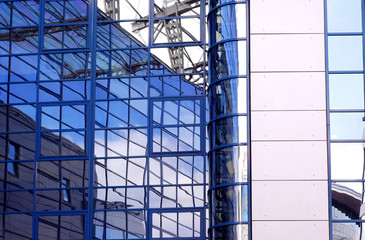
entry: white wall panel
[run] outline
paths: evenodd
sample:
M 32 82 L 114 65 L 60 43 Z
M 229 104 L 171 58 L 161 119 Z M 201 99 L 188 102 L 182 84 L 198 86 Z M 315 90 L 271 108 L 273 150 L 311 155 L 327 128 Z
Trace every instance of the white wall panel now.
M 284 71 L 325 71 L 324 42 L 324 34 L 281 34 L 279 35 L 251 35 L 251 54 L 250 52 L 251 60 L 251 72 Z
M 251 17 L 250 21 L 251 27 L 251 34 L 254 33 L 324 33 L 324 5 L 323 1 L 315 0 L 250 0 L 251 10 Z
M 270 112 L 251 112 L 251 137 L 252 141 L 259 140 L 326 140 L 326 111 L 272 111 Z
M 251 151 L 252 155 L 252 180 L 303 180 L 308 179 L 327 180 L 327 146 L 326 141 L 296 141 L 292 142 L 253 142 Z
M 321 72 L 301 73 L 293 72 L 291 73 L 255 73 L 251 74 L 251 110 L 326 110 L 326 105 L 325 72 Z
M 324 240 L 329 239 L 329 225 L 328 221 L 278 221 L 272 222 L 262 221 L 258 221 L 252 223 L 252 239 L 255 240 L 312 240 Z
M 328 186 L 327 181 L 252 181 L 252 220 L 328 220 Z

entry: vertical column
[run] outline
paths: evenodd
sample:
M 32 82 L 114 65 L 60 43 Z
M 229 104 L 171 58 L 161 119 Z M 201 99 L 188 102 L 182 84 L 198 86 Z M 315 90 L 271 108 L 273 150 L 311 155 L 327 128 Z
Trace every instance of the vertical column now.
M 247 112 L 247 41 L 246 23 L 247 1 L 213 0 L 210 3 L 210 11 L 208 18 L 210 35 L 209 62 L 210 84 L 208 90 L 210 105 L 210 120 L 208 124 L 208 129 L 210 136 L 210 150 L 208 154 L 210 165 L 210 187 L 209 191 L 210 211 L 210 227 L 209 231 L 210 239 L 238 239 L 247 240 L 249 236 L 249 200 L 248 193 L 249 185 L 247 153 L 247 143 L 248 139 L 247 128 L 248 117 Z
M 262 0 L 251 0 L 250 5 L 250 33 L 251 49 L 250 53 L 251 71 L 251 102 L 252 178 L 252 240 L 267 240 L 269 235 L 272 240 L 284 240 L 329 239 L 328 206 L 328 198 L 326 126 L 325 56 L 324 25 L 324 1 Z

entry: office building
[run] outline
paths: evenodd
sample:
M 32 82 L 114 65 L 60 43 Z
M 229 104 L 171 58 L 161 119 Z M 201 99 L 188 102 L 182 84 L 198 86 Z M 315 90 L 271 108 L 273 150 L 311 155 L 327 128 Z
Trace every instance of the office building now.
M 360 0 L 90 0 L 7 0 L 0 3 L 0 239 L 18 240 L 35 239 L 178 239 L 317 240 L 363 240 L 364 192 L 364 42 L 365 2 Z

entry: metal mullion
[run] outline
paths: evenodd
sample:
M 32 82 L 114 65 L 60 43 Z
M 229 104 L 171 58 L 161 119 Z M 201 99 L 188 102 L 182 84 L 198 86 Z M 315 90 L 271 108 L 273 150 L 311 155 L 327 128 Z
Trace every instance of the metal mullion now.
M 39 104 L 40 94 L 40 72 L 41 52 L 44 47 L 44 21 L 45 1 L 40 1 L 39 6 L 39 15 L 38 22 L 39 26 L 38 43 L 39 43 L 37 55 L 37 66 L 36 79 L 37 83 L 36 102 L 37 100 L 36 107 L 36 121 L 35 148 L 35 152 L 33 182 L 33 190 L 32 188 L 33 196 L 33 203 L 32 212 L 33 216 L 32 223 L 32 238 L 34 239 L 38 238 L 38 217 L 36 214 L 36 206 L 37 194 L 36 190 L 37 180 L 37 168 L 38 164 L 37 163 L 41 155 L 40 153 L 41 133 L 40 134 L 41 126 L 41 105 Z
M 87 6 L 88 19 L 87 30 L 87 47 L 89 51 L 87 55 L 91 59 L 87 59 L 87 63 L 85 67 L 88 67 L 90 63 L 90 101 L 89 99 L 90 106 L 87 110 L 88 115 L 86 119 L 88 124 L 86 125 L 87 129 L 86 134 L 87 134 L 86 141 L 87 145 L 89 145 L 88 155 L 89 165 L 89 169 L 88 176 L 89 174 L 88 184 L 87 213 L 85 223 L 86 227 L 86 238 L 91 239 L 94 234 L 94 229 L 93 225 L 94 221 L 94 191 L 93 187 L 94 185 L 95 153 L 94 145 L 95 139 L 95 95 L 96 63 L 96 50 L 97 28 L 96 24 L 98 11 L 97 6 L 97 0 L 90 0 Z M 91 61 L 89 64 L 89 60 Z
M 331 32 L 327 33 L 327 36 L 331 37 L 332 36 L 362 36 L 363 34 L 363 32 Z

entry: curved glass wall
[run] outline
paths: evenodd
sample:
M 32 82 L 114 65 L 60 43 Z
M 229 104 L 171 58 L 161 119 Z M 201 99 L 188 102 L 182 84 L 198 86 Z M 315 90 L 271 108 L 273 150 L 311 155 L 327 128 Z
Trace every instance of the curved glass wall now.
M 247 69 L 248 63 L 247 44 L 247 11 L 248 7 L 246 1 L 220 1 L 210 0 L 210 11 L 208 16 L 210 47 L 208 53 L 210 76 L 209 75 L 210 84 L 208 90 L 210 117 L 208 125 L 210 148 L 208 155 L 210 170 L 210 187 L 209 191 L 210 211 L 210 222 L 209 235 L 210 239 L 249 239 L 249 198 L 248 149 L 247 145 L 248 139 L 248 104 L 247 100 L 248 78 Z
M 364 1 L 358 0 L 347 1 L 333 0 L 326 0 L 327 22 L 327 77 L 328 99 L 329 142 L 330 170 L 330 193 L 331 239 L 350 239 L 359 240 L 365 238 L 364 225 L 365 221 L 364 214 L 364 185 L 365 181 L 364 174 L 365 125 L 364 94 Z
M 195 14 L 187 16 L 148 16 L 150 5 L 152 13 L 155 5 L 162 7 L 163 0 L 139 0 L 141 17 L 137 16 L 129 4 L 137 1 L 120 0 L 123 20 L 112 20 L 100 9 L 105 2 L 101 0 L 13 0 L 0 2 L 0 239 L 22 240 L 77 239 L 89 240 L 104 239 L 186 239 L 203 240 L 207 239 L 206 231 L 208 206 L 206 197 L 208 176 L 206 158 L 206 98 L 204 89 L 205 83 L 205 55 L 199 68 L 184 61 L 184 72 L 165 59 L 170 49 L 176 50 L 176 43 L 160 38 L 146 39 L 144 44 L 126 28 L 146 26 L 143 30 L 151 33 L 165 24 L 172 25 L 180 20 L 183 26 L 193 20 L 198 32 L 205 32 L 205 4 L 194 4 Z M 196 41 L 184 41 L 188 33 L 184 32 L 178 49 L 188 52 L 204 53 L 206 46 L 204 36 L 197 37 Z

